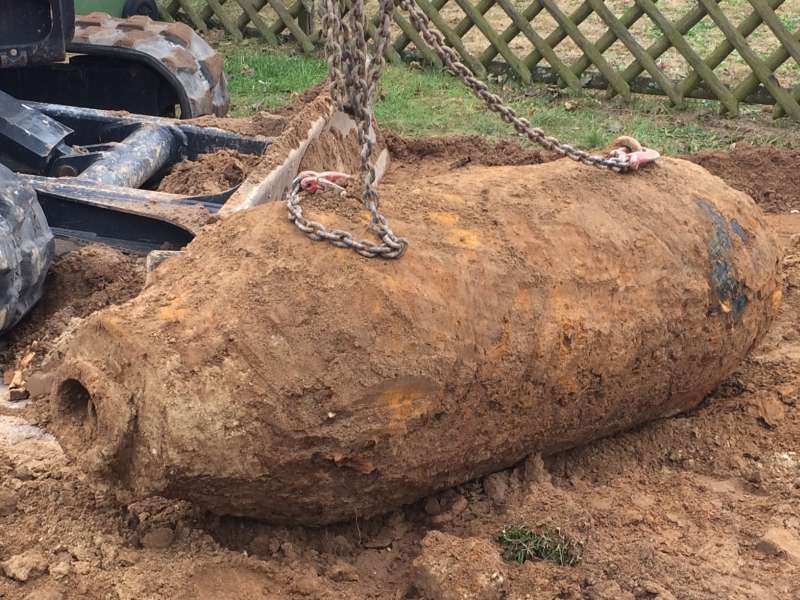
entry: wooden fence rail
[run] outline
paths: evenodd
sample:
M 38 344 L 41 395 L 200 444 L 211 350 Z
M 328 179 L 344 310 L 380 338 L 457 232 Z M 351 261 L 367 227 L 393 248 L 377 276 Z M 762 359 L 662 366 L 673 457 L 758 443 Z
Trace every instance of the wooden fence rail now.
M 682 105 L 686 98 L 717 100 L 721 110 L 737 115 L 741 103 L 773 105 L 774 117 L 787 116 L 800 120 L 800 0 L 688 0 L 681 14 L 657 5 L 657 0 L 584 0 L 572 10 L 565 12 L 564 3 L 556 0 L 415 0 L 463 61 L 479 76 L 508 71 L 524 83 L 539 82 L 575 89 L 588 88 L 606 90 L 609 97 L 617 95 L 627 99 L 634 93 L 666 96 L 674 105 Z M 247 35 L 260 36 L 268 44 L 295 42 L 304 53 L 314 53 L 321 43 L 312 0 L 163 0 L 160 7 L 164 20 L 183 20 L 202 32 L 219 27 L 237 41 Z M 387 47 L 386 59 L 396 63 L 411 55 L 440 67 L 441 63 L 400 10 L 394 17 L 394 42 Z M 680 70 L 665 68 L 665 58 L 682 65 Z M 369 26 L 367 35 L 376 36 L 376 18 Z M 698 32 L 704 33 L 704 43 L 698 44 Z

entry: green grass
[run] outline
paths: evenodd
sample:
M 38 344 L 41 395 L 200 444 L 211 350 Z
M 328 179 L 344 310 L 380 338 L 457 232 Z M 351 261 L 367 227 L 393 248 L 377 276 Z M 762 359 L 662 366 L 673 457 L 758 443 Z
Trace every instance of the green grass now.
M 563 534 L 559 530 L 547 529 L 540 532 L 535 532 L 525 526 L 510 526 L 503 529 L 499 534 L 497 539 L 501 546 L 503 558 L 508 561 L 522 564 L 528 560 L 538 559 L 551 561 L 561 566 L 573 566 L 579 563 L 581 559 L 581 546 Z
M 312 58 L 280 52 L 265 45 L 249 41 L 238 44 L 223 42 L 219 46 L 225 57 L 225 68 L 229 84 L 229 89 L 233 102 L 233 116 L 246 116 L 258 111 L 271 109 L 287 104 L 292 93 L 305 90 L 323 80 L 327 74 L 327 63 L 320 58 Z
M 618 135 L 632 135 L 647 145 L 669 154 L 680 154 L 724 146 L 735 141 L 796 145 L 797 132 L 753 125 L 752 119 L 720 121 L 712 113 L 715 103 L 692 102 L 686 111 L 673 108 L 663 99 L 637 96 L 629 103 L 603 100 L 600 94 L 571 94 L 541 86 L 523 88 L 510 83 L 497 89 L 516 111 L 549 134 L 585 149 L 603 149 Z M 496 115 L 485 110 L 483 106 L 459 81 L 441 71 L 404 66 L 388 66 L 381 84 L 381 97 L 376 106 L 376 116 L 381 126 L 410 137 L 473 134 L 494 138 L 517 136 L 515 132 Z M 321 57 L 305 57 L 281 51 L 250 41 L 239 45 L 223 41 L 219 47 L 225 56 L 234 116 L 246 116 L 261 110 L 269 110 L 287 103 L 292 95 L 323 81 L 327 74 L 327 65 Z M 749 109 L 755 115 L 758 109 Z

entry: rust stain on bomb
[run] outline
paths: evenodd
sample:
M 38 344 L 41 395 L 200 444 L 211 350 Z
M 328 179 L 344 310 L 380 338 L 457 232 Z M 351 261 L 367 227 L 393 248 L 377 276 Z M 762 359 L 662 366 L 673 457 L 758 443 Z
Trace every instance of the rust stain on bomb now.
M 626 178 L 563 161 L 536 166 L 464 169 L 456 180 L 444 175 L 417 179 L 427 193 L 409 197 L 406 182 L 384 184 L 382 199 L 395 227 L 414 242 L 409 254 L 397 262 L 372 261 L 309 241 L 287 224 L 284 205 L 268 204 L 232 216 L 197 237 L 183 257 L 164 262 L 140 297 L 87 319 L 68 344 L 58 380 L 81 379 L 80 365 L 91 365 L 91 386 L 104 392 L 95 405 L 97 425 L 90 449 L 76 443 L 56 411 L 52 426 L 70 454 L 118 466 L 105 475 L 139 495 L 163 494 L 185 498 L 213 511 L 281 522 L 317 525 L 381 512 L 467 479 L 512 465 L 531 453 L 549 453 L 692 407 L 733 371 L 766 330 L 774 314 L 779 287 L 779 251 L 754 202 L 700 168 L 680 160 L 664 159 L 657 169 Z M 361 221 L 336 203 L 314 216 L 347 230 Z M 480 248 L 450 237 L 453 221 L 431 215 L 457 214 L 457 229 L 480 232 Z M 180 298 L 180 324 L 160 318 L 165 298 Z M 484 189 L 489 189 L 489 211 L 474 210 Z M 739 311 L 738 319 L 718 309 L 720 299 Z M 731 225 L 734 221 L 747 235 L 746 243 Z M 697 206 L 699 196 L 714 210 Z M 111 317 L 114 328 L 100 326 Z

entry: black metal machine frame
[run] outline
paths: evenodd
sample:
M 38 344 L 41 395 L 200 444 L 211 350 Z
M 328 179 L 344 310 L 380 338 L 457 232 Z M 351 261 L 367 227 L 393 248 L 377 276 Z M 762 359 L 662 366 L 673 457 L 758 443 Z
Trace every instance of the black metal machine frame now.
M 112 112 L 50 104 L 25 103 L 0 91 L 0 163 L 10 166 L 35 189 L 50 226 L 57 235 L 98 241 L 140 252 L 161 248 L 182 248 L 193 238 L 193 232 L 178 219 L 182 207 L 202 207 L 213 216 L 237 188 L 215 195 L 186 196 L 153 191 L 152 186 L 177 162 L 226 149 L 245 154 L 262 155 L 272 141 L 267 138 L 249 138 L 211 127 L 200 127 L 180 121 L 155 117 L 121 115 Z

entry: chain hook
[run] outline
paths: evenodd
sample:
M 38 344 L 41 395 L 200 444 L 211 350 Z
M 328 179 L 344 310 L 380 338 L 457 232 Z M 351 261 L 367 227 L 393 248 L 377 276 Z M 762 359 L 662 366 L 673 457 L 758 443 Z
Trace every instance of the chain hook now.
M 658 151 L 642 146 L 640 142 L 634 138 L 629 136 L 620 136 L 612 144 L 612 149 L 610 156 L 624 161 L 627 165 L 627 170 L 637 170 L 641 167 L 646 165 L 655 163 L 661 156 Z

